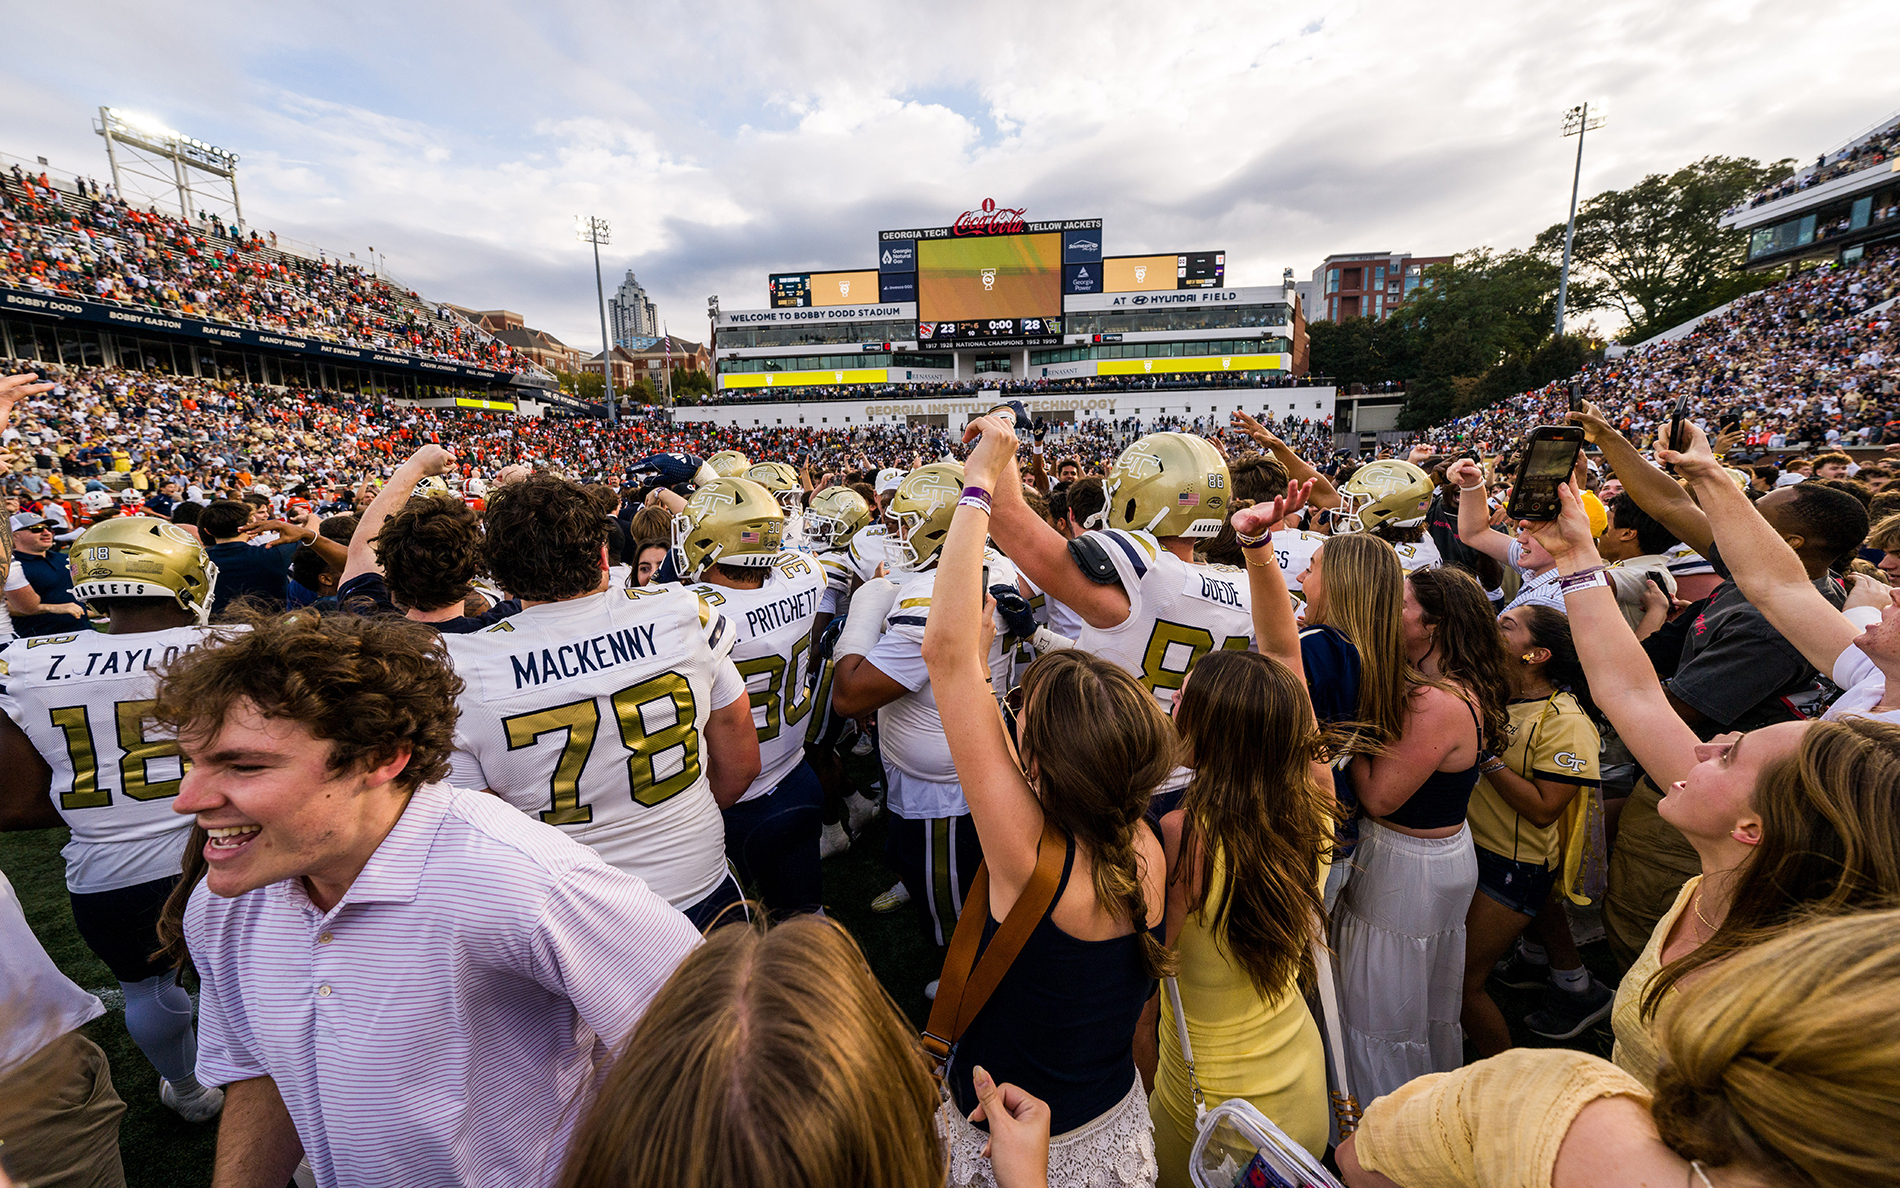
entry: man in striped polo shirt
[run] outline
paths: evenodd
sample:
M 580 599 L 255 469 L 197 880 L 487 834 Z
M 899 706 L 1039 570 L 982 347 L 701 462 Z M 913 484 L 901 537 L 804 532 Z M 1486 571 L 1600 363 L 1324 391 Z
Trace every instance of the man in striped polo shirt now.
M 696 930 L 639 878 L 606 865 L 592 850 L 490 795 L 444 785 L 460 687 L 435 631 L 399 620 L 301 614 L 278 618 L 227 644 L 187 654 L 161 680 L 156 717 L 175 728 L 190 766 L 175 804 L 204 830 L 186 864 L 203 872 L 183 914 L 183 933 L 203 984 L 197 1074 L 202 1083 L 228 1086 L 213 1182 L 221 1188 L 281 1188 L 304 1157 L 321 1185 L 551 1185 L 581 1106 L 663 982 L 699 940 Z

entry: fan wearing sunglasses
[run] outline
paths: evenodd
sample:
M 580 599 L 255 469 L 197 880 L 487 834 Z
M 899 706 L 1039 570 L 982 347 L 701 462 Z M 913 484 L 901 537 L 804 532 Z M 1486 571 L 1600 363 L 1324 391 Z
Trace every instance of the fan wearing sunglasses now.
M 1064 844 L 1063 871 L 1053 901 L 952 1053 L 945 1076 L 954 1099 L 941 1114 L 953 1184 L 983 1182 L 982 1133 L 964 1119 L 977 1103 L 971 1081 L 976 1064 L 1048 1102 L 1051 1112 L 1050 1185 L 1088 1182 L 1088 1169 L 1110 1166 L 1138 1169 L 1137 1182 L 1154 1182 L 1153 1133 L 1133 1057 L 1134 1026 L 1168 958 L 1161 942 L 1165 871 L 1162 846 L 1142 821 L 1151 793 L 1173 770 L 1179 747 L 1174 730 L 1152 696 L 1119 665 L 1077 649 L 1054 652 L 1035 661 L 1025 673 L 1013 739 L 991 693 L 988 657 L 994 628 L 993 603 L 979 591 L 991 493 L 999 482 L 1015 482 L 1008 468 L 1018 446 L 1014 432 L 996 417 L 973 420 L 965 439 L 982 438 L 965 464 L 964 489 L 943 544 L 923 650 L 951 754 L 983 850 L 991 884 L 988 938 L 1027 889 L 1047 827 Z

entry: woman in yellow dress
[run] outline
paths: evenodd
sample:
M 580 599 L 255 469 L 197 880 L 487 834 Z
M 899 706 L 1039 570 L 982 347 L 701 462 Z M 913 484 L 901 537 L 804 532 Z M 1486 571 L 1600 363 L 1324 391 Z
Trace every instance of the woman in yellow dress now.
M 1249 572 L 1255 588 L 1253 597 L 1261 654 L 1219 651 L 1200 660 L 1174 702 L 1174 713 L 1196 775 L 1179 808 L 1161 819 L 1169 870 L 1166 934 L 1178 960 L 1177 980 L 1195 1060 L 1196 1077 L 1208 1103 L 1244 1097 L 1315 1155 L 1323 1155 L 1328 1140 L 1327 1086 L 1321 1037 L 1301 991 L 1314 982 L 1313 943 L 1323 920 L 1320 865 L 1331 846 L 1334 799 L 1322 741 L 1302 676 L 1289 596 L 1271 549 L 1262 541 L 1248 549 Z M 1196 1135 L 1196 1115 L 1172 1009 L 1162 995 L 1159 1004 L 1159 1055 L 1150 1102 L 1161 1188 L 1189 1185 L 1188 1160 Z M 1257 530 L 1283 516 L 1282 510 L 1246 509 L 1235 516 L 1236 529 Z M 1303 486 L 1291 494 L 1297 507 Z

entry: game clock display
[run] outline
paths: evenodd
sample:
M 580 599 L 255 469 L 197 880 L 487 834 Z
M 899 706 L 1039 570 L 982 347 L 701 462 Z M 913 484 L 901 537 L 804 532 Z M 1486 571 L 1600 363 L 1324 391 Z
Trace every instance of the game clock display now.
M 981 345 L 985 344 L 1034 346 L 1059 345 L 1061 341 L 1061 318 L 996 318 L 969 321 L 941 322 L 920 321 L 918 325 L 919 344 L 932 343 Z

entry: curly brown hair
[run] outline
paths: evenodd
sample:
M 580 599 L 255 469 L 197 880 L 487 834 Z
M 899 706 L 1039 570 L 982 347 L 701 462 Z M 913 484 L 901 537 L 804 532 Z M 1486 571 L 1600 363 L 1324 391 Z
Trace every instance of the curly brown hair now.
M 486 532 L 482 552 L 487 571 L 511 596 L 537 601 L 558 601 L 583 596 L 599 589 L 602 581 L 601 551 L 615 525 L 595 496 L 579 484 L 543 473 L 506 485 L 489 497 L 484 520 Z
M 481 529 L 474 511 L 460 500 L 418 495 L 386 520 L 372 543 L 378 564 L 383 568 L 391 598 L 400 606 L 429 611 L 459 603 L 464 599 L 480 569 Z
M 239 702 L 248 702 L 262 717 L 303 723 L 315 738 L 333 742 L 328 768 L 335 772 L 380 766 L 407 745 L 412 757 L 395 781 L 409 790 L 446 776 L 463 682 L 454 673 L 438 631 L 404 620 L 302 611 L 250 619 L 250 631 L 230 633 L 216 645 L 188 651 L 160 672 L 153 717 L 185 738 L 214 736 Z

